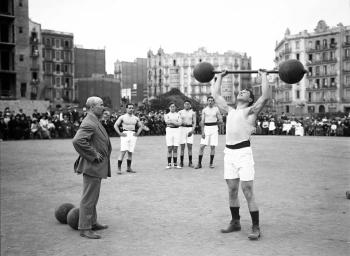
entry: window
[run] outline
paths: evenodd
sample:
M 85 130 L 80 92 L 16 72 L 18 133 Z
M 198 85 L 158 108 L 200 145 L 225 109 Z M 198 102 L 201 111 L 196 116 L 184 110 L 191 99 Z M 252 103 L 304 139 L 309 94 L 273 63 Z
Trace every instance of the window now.
M 300 47 L 300 41 L 296 41 L 296 49 L 299 49 Z
M 56 48 L 59 48 L 60 46 L 60 41 L 61 40 L 57 39 L 56 38 L 55 43 Z
M 46 73 L 51 73 L 52 72 L 51 67 L 51 63 L 45 63 L 45 67 Z
M 310 76 L 314 75 L 312 73 L 312 67 L 309 67 L 308 70 Z
M 323 79 L 322 80 L 322 87 L 328 87 L 328 81 L 326 80 L 329 80 L 325 78 Z
M 316 72 L 315 70 L 316 75 L 319 75 L 320 73 L 320 67 L 318 66 L 316 66 Z
M 323 51 L 322 56 L 323 61 L 327 61 L 328 59 L 328 52 L 324 52 Z
M 60 72 L 60 68 L 61 70 L 60 65 L 60 64 L 56 64 L 56 72 Z
M 45 54 L 46 58 L 46 59 L 51 60 L 52 58 L 51 54 L 51 50 L 46 50 Z
M 310 91 L 308 94 L 308 101 L 311 102 L 312 100 L 312 93 Z
M 346 43 L 350 43 L 350 35 L 346 35 L 345 41 Z
M 321 57 L 320 53 L 317 53 L 315 56 L 315 60 L 318 61 L 322 60 L 321 59 Z
M 55 58 L 56 60 L 60 60 L 60 51 L 56 51 L 55 54 Z
M 300 99 L 300 91 L 298 89 L 296 92 L 296 98 L 299 99 Z
M 65 40 L 64 44 L 66 48 L 69 48 L 69 41 L 67 40 Z
M 331 48 L 335 48 L 336 45 L 335 38 L 331 38 L 330 45 Z
M 327 75 L 327 66 L 325 64 L 323 67 L 323 74 L 326 75 Z
M 330 53 L 330 58 L 328 59 L 332 60 L 336 59 L 334 58 L 335 54 L 332 50 Z
M 33 80 L 37 80 L 38 76 L 37 77 L 37 72 L 32 72 L 32 78 Z
M 300 54 L 298 52 L 296 55 L 296 59 L 299 60 L 300 58 Z
M 308 55 L 308 60 L 311 61 L 313 60 L 313 55 L 311 54 Z
M 19 26 L 21 27 L 18 27 L 20 35 L 22 32 L 23 34 L 23 27 Z
M 69 87 L 70 83 L 70 79 L 69 78 L 65 78 L 65 86 L 66 88 Z
M 19 61 L 24 61 L 24 56 L 25 55 L 21 54 L 19 56 Z
M 64 66 L 64 72 L 67 73 L 68 73 L 68 65 L 66 63 Z
M 21 97 L 26 97 L 27 84 L 25 83 L 21 83 L 20 91 L 21 93 Z
M 58 86 L 59 88 L 61 81 L 60 77 L 56 77 L 56 86 Z
M 46 45 L 49 46 L 51 45 L 51 41 L 48 37 L 46 40 Z
M 346 75 L 344 79 L 345 79 L 345 85 L 350 85 L 350 75 Z
M 23 5 L 23 0 L 19 0 L 19 6 L 22 7 Z
M 335 78 L 330 78 L 330 86 L 332 87 L 336 87 Z
M 176 66 L 176 60 L 173 60 L 173 66 Z
M 317 79 L 315 80 L 316 86 L 317 89 L 320 88 L 320 79 Z
M 345 49 L 345 57 L 348 58 L 350 57 L 350 50 L 349 49 Z
M 324 49 L 327 48 L 327 39 L 324 39 L 323 41 L 323 45 L 322 43 Z
M 315 45 L 315 49 L 318 50 L 320 49 L 320 41 L 318 40 L 316 40 Z
M 289 105 L 286 105 L 286 111 L 284 112 L 289 113 Z

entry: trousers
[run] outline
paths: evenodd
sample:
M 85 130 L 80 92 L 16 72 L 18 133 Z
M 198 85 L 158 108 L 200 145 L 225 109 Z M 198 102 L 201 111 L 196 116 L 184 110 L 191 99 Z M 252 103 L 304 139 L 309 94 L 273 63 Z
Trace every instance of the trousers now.
M 87 230 L 91 229 L 93 225 L 97 224 L 97 215 L 96 206 L 99 198 L 101 183 L 101 178 L 91 176 L 84 174 L 83 177 L 83 191 L 81 200 L 80 204 L 79 217 L 79 221 L 78 230 Z

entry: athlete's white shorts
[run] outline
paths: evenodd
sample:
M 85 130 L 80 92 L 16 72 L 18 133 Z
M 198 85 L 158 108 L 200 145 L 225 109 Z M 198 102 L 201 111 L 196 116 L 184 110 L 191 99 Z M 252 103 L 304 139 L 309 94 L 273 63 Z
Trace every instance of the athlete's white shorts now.
M 246 147 L 238 149 L 233 149 L 225 148 L 224 153 L 225 153 L 224 158 L 224 179 L 238 179 L 238 178 L 242 181 L 249 181 L 254 180 L 255 171 L 254 166 L 254 161 L 251 147 Z
M 136 146 L 137 137 L 135 136 L 134 135 L 135 132 L 133 131 L 124 131 L 122 132 L 128 136 L 121 136 L 120 139 L 121 145 L 120 149 L 121 151 L 125 151 L 134 152 L 135 144 Z
M 218 126 L 216 125 L 212 126 L 204 126 L 204 130 L 205 138 L 201 138 L 200 144 L 203 145 L 217 146 L 218 144 Z
M 178 128 L 173 128 L 167 127 L 166 130 L 166 142 L 167 146 L 179 146 L 180 133 L 180 129 Z
M 178 128 L 180 129 L 180 139 L 179 143 L 182 144 L 193 144 L 193 136 L 194 138 L 193 134 L 189 137 L 188 138 L 188 133 L 192 131 L 192 127 L 182 127 Z

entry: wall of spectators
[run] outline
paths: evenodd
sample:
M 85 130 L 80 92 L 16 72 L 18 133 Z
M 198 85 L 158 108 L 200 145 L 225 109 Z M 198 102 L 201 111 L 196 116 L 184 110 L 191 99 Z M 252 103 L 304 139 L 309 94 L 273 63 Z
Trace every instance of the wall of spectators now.
M 6 107 L 5 110 L 0 112 L 0 140 L 40 139 L 67 138 L 73 138 L 87 112 L 85 108 L 79 110 L 75 108 L 69 109 L 58 109 L 54 111 L 48 111 L 44 113 L 40 113 L 34 109 L 32 115 L 27 115 L 21 110 L 17 113 Z M 350 136 L 350 116 L 346 115 L 331 117 L 305 117 L 299 118 L 283 114 L 280 116 L 265 113 L 258 116 L 255 135 L 279 135 L 302 136 Z M 136 111 L 135 115 L 139 117 L 143 127 L 141 136 L 165 135 L 165 128 L 164 115 L 167 111 Z M 107 110 L 103 114 L 101 121 L 110 137 L 114 137 L 118 136 L 114 129 L 114 124 L 120 115 L 124 114 L 124 111 L 114 112 Z M 219 125 L 219 134 L 225 134 L 226 115 L 223 115 L 223 123 Z M 201 112 L 198 112 L 195 133 L 201 134 L 200 121 Z

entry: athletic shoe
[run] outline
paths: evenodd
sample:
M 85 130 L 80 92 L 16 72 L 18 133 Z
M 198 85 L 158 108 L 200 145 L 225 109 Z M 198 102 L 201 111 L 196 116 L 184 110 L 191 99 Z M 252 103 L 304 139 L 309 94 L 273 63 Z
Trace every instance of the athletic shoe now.
M 119 176 L 120 174 L 121 176 L 122 172 L 121 168 L 118 168 L 117 173 Z
M 224 229 L 221 229 L 221 233 L 230 233 L 236 231 L 240 231 L 241 229 L 240 220 L 231 220 L 230 224 L 229 224 L 228 228 Z
M 210 167 L 211 168 L 215 168 L 214 164 L 210 164 L 209 168 Z
M 166 167 L 166 169 L 171 169 L 172 167 L 171 163 L 170 165 L 169 163 Z
M 131 173 L 136 173 L 136 171 L 135 171 L 131 168 L 129 168 L 125 171 Z
M 179 166 L 181 167 L 184 167 L 184 164 L 182 163 L 181 162 Z
M 203 167 L 201 166 L 203 165 L 199 164 L 195 167 L 195 169 L 199 169 Z
M 177 169 L 182 169 L 182 167 L 178 165 L 174 164 L 173 167 Z
M 191 161 L 188 166 L 192 168 L 194 168 L 194 166 Z
M 252 240 L 256 240 L 260 238 L 261 234 L 259 226 L 255 225 L 252 226 L 252 231 L 248 236 L 249 239 Z

